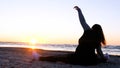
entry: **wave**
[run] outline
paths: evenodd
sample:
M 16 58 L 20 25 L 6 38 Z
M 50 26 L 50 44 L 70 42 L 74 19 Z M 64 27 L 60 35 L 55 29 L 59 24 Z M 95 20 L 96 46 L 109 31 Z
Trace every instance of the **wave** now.
M 50 50 L 63 51 L 75 51 L 75 50 L 77 46 L 76 44 L 38 44 L 34 47 L 38 49 Z M 120 46 L 110 45 L 107 46 L 102 48 L 102 49 L 104 53 L 108 53 L 114 55 L 120 55 Z M 25 47 L 29 48 L 31 45 L 26 44 L 22 43 L 0 43 L 0 47 Z

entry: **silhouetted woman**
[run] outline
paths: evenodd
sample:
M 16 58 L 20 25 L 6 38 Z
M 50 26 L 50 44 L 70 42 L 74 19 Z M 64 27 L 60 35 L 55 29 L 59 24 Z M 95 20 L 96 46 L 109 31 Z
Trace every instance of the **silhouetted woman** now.
M 102 30 L 101 26 L 97 24 L 93 25 L 93 26 L 91 29 L 89 26 L 86 22 L 82 13 L 79 7 L 75 6 L 74 8 L 78 11 L 78 15 L 79 15 L 80 22 L 84 30 L 84 32 L 82 36 L 79 40 L 79 44 L 77 48 L 76 47 L 76 51 L 72 54 L 60 56 L 54 56 L 42 57 L 41 55 L 40 60 L 41 61 L 49 61 L 54 62 L 59 61 L 72 64 L 88 65 L 92 65 L 97 64 L 101 62 L 106 62 L 107 58 L 105 58 L 101 49 L 101 46 L 106 44 L 105 41 L 104 35 Z M 96 53 L 95 51 L 96 49 Z
M 100 25 L 98 24 L 93 25 L 93 26 L 91 29 L 90 27 L 86 22 L 81 10 L 78 6 L 73 7 L 78 11 L 78 12 L 80 23 L 82 26 L 84 30 L 84 32 L 80 39 L 79 38 L 79 43 L 77 47 L 75 52 L 74 57 L 75 58 L 72 62 L 79 64 L 86 65 L 92 65 L 102 62 L 106 62 L 107 58 L 106 57 L 105 58 L 101 49 L 101 46 L 106 44 L 105 41 L 104 35 L 102 29 Z M 96 53 L 95 51 L 96 49 Z

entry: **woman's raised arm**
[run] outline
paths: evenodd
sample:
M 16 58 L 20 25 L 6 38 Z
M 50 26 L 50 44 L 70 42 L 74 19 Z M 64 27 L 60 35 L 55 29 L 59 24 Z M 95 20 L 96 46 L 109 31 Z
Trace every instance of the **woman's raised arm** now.
M 78 6 L 73 7 L 78 11 L 79 19 L 82 26 L 84 30 L 89 30 L 90 28 L 88 24 L 86 22 L 81 10 Z

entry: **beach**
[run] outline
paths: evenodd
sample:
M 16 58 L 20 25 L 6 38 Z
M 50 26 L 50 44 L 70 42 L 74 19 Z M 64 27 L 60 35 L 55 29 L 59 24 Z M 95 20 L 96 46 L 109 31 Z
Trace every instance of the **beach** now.
M 102 63 L 97 65 L 89 66 L 74 65 L 61 62 L 60 61 L 56 62 L 42 61 L 37 61 L 39 60 L 32 61 L 33 58 L 32 53 L 32 49 L 28 48 L 8 47 L 0 47 L 0 68 L 120 68 L 120 56 L 116 55 L 110 55 L 110 58 L 107 63 Z M 54 51 L 48 50 L 36 49 L 37 53 L 41 55 L 40 56 L 44 57 L 45 56 L 59 56 L 63 55 L 64 57 L 64 55 L 72 53 L 73 52 L 63 51 Z

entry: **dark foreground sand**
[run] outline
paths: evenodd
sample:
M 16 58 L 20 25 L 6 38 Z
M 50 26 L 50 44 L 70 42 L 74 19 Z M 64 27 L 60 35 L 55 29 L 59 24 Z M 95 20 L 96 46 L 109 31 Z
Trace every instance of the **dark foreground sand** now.
M 103 63 L 93 66 L 86 66 L 76 65 L 68 64 L 61 62 L 57 61 L 59 62 L 55 62 L 41 61 L 35 61 L 31 62 L 32 58 L 32 53 L 31 55 L 32 49 L 26 48 L 14 48 L 4 47 L 0 47 L 0 68 L 120 68 L 120 56 L 111 55 L 110 57 L 110 61 L 109 59 L 108 63 Z M 71 53 L 71 52 L 56 51 L 52 51 L 42 50 L 38 49 L 37 52 L 42 56 L 51 56 L 55 55 L 60 56 L 58 55 L 63 55 Z

